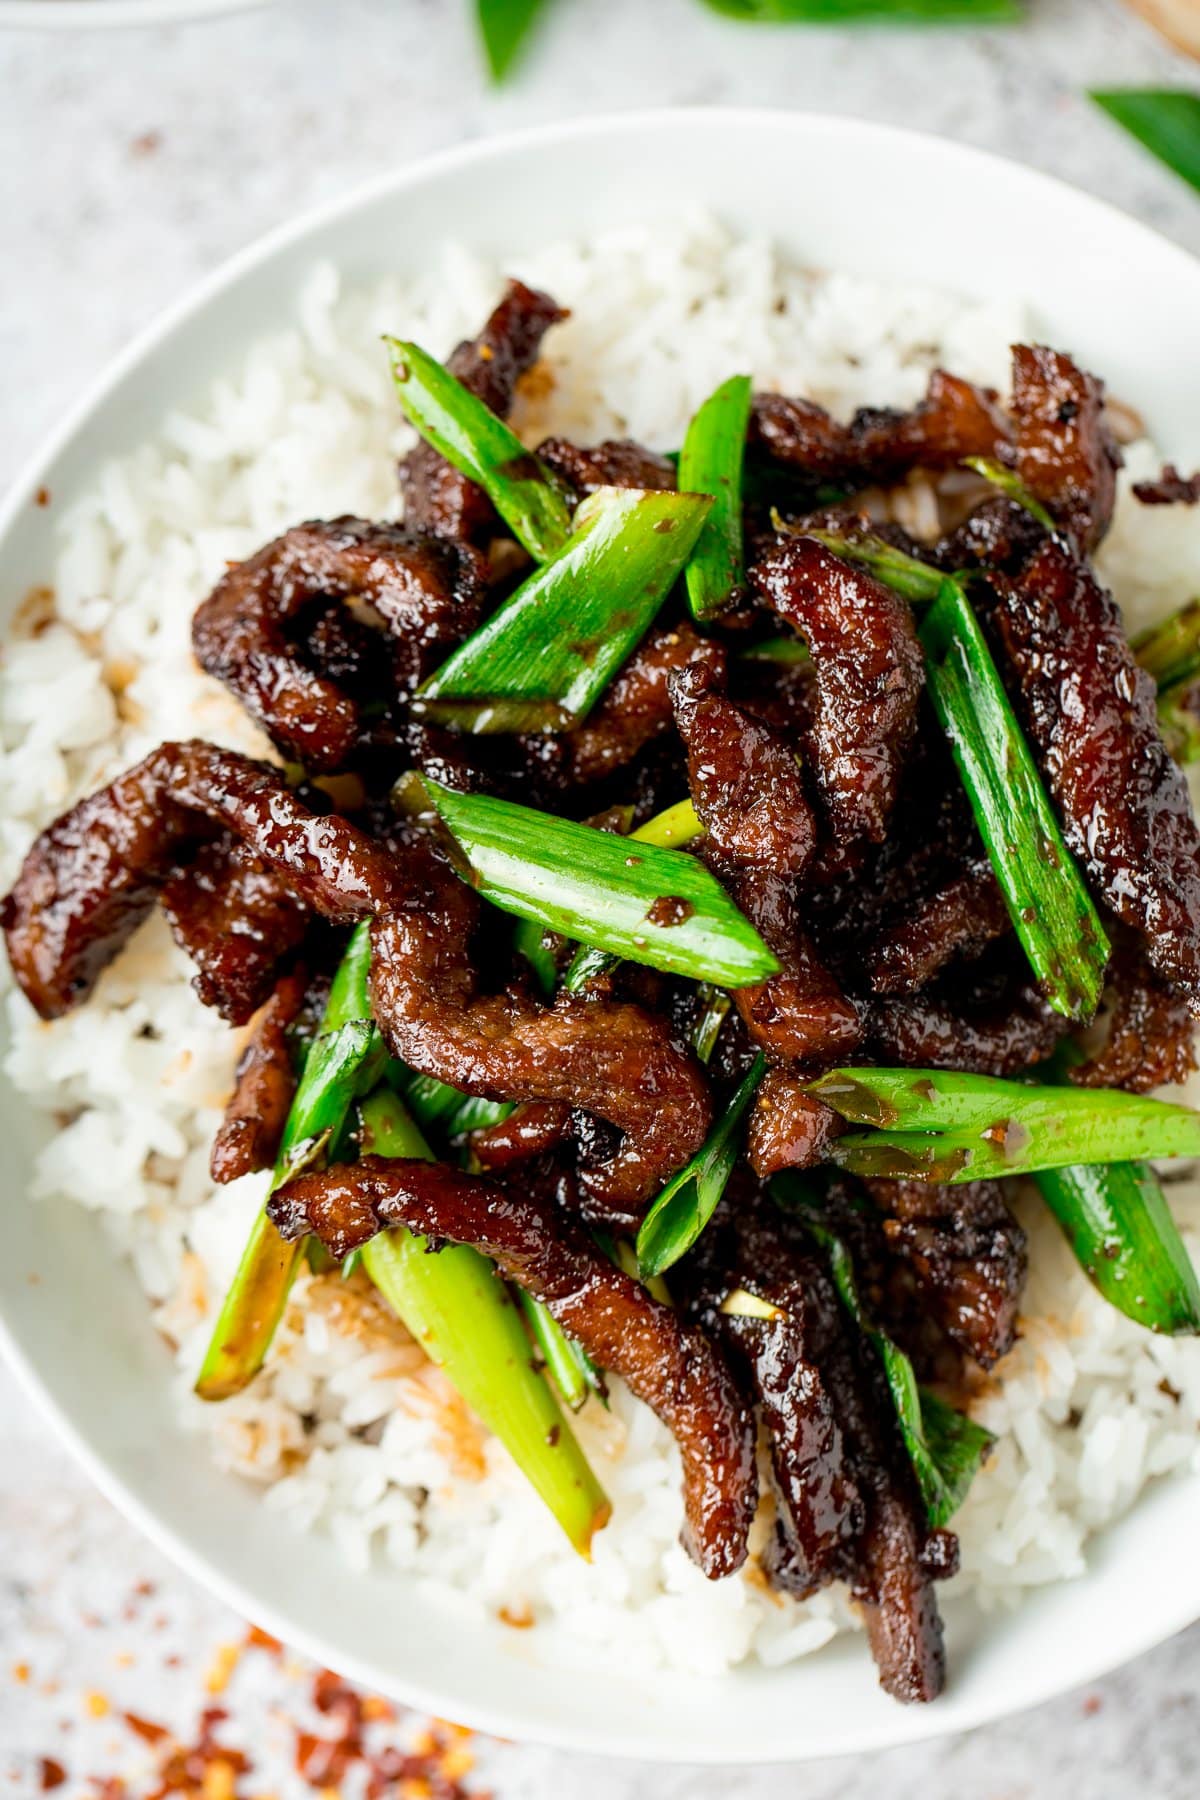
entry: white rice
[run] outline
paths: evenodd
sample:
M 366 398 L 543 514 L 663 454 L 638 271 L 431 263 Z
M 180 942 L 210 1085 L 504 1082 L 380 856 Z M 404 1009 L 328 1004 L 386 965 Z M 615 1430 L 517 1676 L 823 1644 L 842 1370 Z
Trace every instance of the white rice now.
M 751 1657 L 776 1665 L 813 1651 L 856 1620 L 837 1592 L 798 1606 L 767 1593 L 759 1579 L 706 1583 L 681 1552 L 678 1459 L 668 1434 L 618 1387 L 611 1414 L 586 1410 L 579 1430 L 615 1505 L 590 1566 L 575 1557 L 498 1446 L 483 1437 L 395 1321 L 358 1285 L 302 1278 L 267 1370 L 246 1395 L 214 1409 L 193 1401 L 189 1386 L 265 1178 L 214 1190 L 206 1173 L 210 1141 L 231 1080 L 239 1039 L 193 998 L 189 967 L 157 918 L 146 926 L 79 1012 L 48 1027 L 13 993 L 8 1075 L 36 1109 L 69 1120 L 38 1159 L 34 1198 L 63 1192 L 103 1214 L 117 1252 L 130 1256 L 176 1359 L 180 1412 L 229 1470 L 255 1483 L 291 1528 L 330 1532 L 354 1567 L 383 1556 L 477 1608 L 556 1633 L 556 1652 L 592 1662 L 714 1671 Z M 396 513 L 394 457 L 406 445 L 378 336 L 399 331 L 443 354 L 493 303 L 501 272 L 451 249 L 421 280 L 343 293 L 333 267 L 315 268 L 298 298 L 295 319 L 229 370 L 195 414 L 167 416 L 155 441 L 97 470 L 93 488 L 62 518 L 51 622 L 34 633 L 32 604 L 0 667 L 0 880 L 7 886 L 33 833 L 61 809 L 165 738 L 191 732 L 259 753 L 265 746 L 234 703 L 191 662 L 191 612 L 226 565 L 305 516 Z M 682 230 L 614 234 L 588 247 L 562 245 L 515 268 L 573 307 L 572 320 L 550 336 L 550 381 L 522 400 L 515 422 L 532 440 L 552 429 L 587 440 L 627 432 L 661 448 L 678 444 L 689 413 L 723 376 L 750 367 L 760 383 L 810 395 L 834 409 L 914 402 L 935 362 L 1004 387 L 1008 346 L 1025 328 L 1013 309 L 787 267 L 764 241 L 734 242 L 703 219 Z M 1001 1442 L 960 1516 L 964 1589 L 991 1605 L 1083 1569 L 1089 1534 L 1126 1511 L 1150 1478 L 1199 1465 L 1200 1343 L 1163 1341 L 1132 1325 L 1094 1296 L 1053 1225 L 1031 1208 L 1031 1273 L 1021 1340 L 976 1405 Z M 1200 510 L 1141 508 L 1124 494 L 1102 563 L 1138 625 L 1200 591 Z M 1182 1181 L 1170 1194 L 1200 1254 L 1200 1182 Z M 1134 477 L 1158 468 L 1151 446 L 1135 444 L 1127 457 Z

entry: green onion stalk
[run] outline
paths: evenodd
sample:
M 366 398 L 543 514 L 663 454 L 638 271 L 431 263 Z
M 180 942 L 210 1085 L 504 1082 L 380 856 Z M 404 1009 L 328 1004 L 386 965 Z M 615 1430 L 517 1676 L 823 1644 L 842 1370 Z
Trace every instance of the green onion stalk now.
M 702 526 L 686 568 L 685 581 L 691 613 L 700 622 L 715 617 L 738 599 L 744 586 L 742 499 L 742 471 L 751 400 L 751 377 L 735 375 L 718 387 L 701 406 L 688 427 L 679 462 L 678 480 L 681 491 L 711 496 L 712 508 Z
M 704 495 L 601 488 L 578 508 L 573 532 L 473 634 L 462 642 L 422 686 L 413 704 L 419 714 L 478 733 L 566 730 L 586 715 L 647 631 L 688 559 L 714 502 Z

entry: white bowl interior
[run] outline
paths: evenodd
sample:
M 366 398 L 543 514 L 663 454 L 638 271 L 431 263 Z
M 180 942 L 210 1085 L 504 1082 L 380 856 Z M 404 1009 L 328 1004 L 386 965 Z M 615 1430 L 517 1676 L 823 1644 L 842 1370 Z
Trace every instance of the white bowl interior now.
M 966 1604 L 950 1613 L 951 1687 L 935 1707 L 904 1710 L 879 1694 L 863 1643 L 843 1638 L 816 1657 L 777 1673 L 751 1667 L 725 1679 L 581 1680 L 546 1657 L 535 1633 L 517 1633 L 431 1598 L 415 1580 L 381 1569 L 365 1577 L 348 1572 L 329 1542 L 288 1538 L 251 1490 L 212 1468 L 203 1439 L 181 1434 L 171 1407 L 171 1366 L 131 1272 L 115 1262 L 94 1219 L 75 1206 L 23 1203 L 33 1141 L 25 1109 L 8 1090 L 0 1094 L 6 1193 L 5 1255 L 0 1261 L 0 1338 L 95 1479 L 166 1550 L 255 1621 L 348 1674 L 386 1692 L 504 1734 L 598 1751 L 682 1761 L 781 1761 L 876 1747 L 975 1724 L 1089 1678 L 1169 1634 L 1200 1612 L 1200 1563 L 1162 1555 L 1195 1524 L 1200 1478 L 1158 1486 L 1119 1527 L 1091 1545 L 1088 1575 L 984 1620 Z M 133 347 L 27 472 L 0 520 L 4 618 L 54 564 L 50 522 L 106 457 L 134 446 L 171 406 L 197 399 L 226 361 L 290 310 L 297 281 L 317 257 L 333 257 L 350 280 L 413 267 L 447 234 L 502 259 L 545 241 L 708 207 L 739 231 L 767 233 L 808 264 L 1030 301 L 1038 333 L 1069 346 L 1144 412 L 1165 452 L 1196 457 L 1200 430 L 1200 375 L 1193 350 L 1200 311 L 1200 264 L 1109 208 L 1031 172 L 949 144 L 850 121 L 753 113 L 677 112 L 560 126 L 452 153 L 393 177 L 279 234 L 231 265 Z M 52 514 L 31 504 L 42 483 L 55 494 Z

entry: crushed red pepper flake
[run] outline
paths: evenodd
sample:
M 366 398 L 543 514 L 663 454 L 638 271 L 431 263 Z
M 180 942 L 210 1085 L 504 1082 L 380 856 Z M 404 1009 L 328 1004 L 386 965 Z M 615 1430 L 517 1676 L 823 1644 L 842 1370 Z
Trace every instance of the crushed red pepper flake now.
M 41 1790 L 45 1792 L 51 1791 L 63 1785 L 67 1778 L 67 1772 L 63 1764 L 55 1758 L 41 1757 L 39 1767 L 39 1779 Z

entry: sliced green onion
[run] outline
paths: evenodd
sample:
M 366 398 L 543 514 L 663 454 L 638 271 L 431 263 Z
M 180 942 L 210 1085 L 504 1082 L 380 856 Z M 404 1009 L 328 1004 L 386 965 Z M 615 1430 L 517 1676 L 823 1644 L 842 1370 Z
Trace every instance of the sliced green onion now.
M 914 25 L 987 25 L 1019 22 L 1025 15 L 1018 0 L 703 0 L 712 10 L 739 21 L 777 24 L 796 23 L 834 26 L 851 24 Z
M 1136 635 L 1131 641 L 1131 646 L 1140 664 L 1154 679 L 1160 691 L 1200 674 L 1200 598 L 1195 598 L 1155 625 Z
M 1184 767 L 1200 760 L 1200 685 L 1194 678 L 1173 685 L 1160 693 L 1158 705 L 1159 729 L 1170 755 Z
M 468 880 L 486 900 L 507 911 L 591 946 L 670 973 L 729 987 L 751 986 L 779 970 L 777 960 L 709 871 L 694 857 L 642 841 L 636 842 L 489 796 L 459 793 L 429 780 L 427 787 L 440 815 L 469 866 Z
M 693 1046 L 698 1059 L 704 1066 L 709 1063 L 722 1027 L 732 1007 L 732 999 L 729 993 L 705 984 L 700 989 L 701 1013 L 693 1035 Z
M 657 1276 L 677 1262 L 701 1236 L 723 1194 L 740 1152 L 740 1127 L 766 1069 L 766 1058 L 759 1054 L 701 1149 L 664 1187 L 643 1218 L 637 1235 L 637 1264 L 643 1277 Z
M 522 545 L 539 561 L 551 556 L 566 543 L 571 531 L 570 506 L 556 481 L 527 449 L 511 429 L 443 365 L 416 344 L 387 337 L 392 374 L 400 404 L 413 425 L 440 454 L 483 489 Z
M 541 926 L 531 920 L 519 919 L 514 929 L 513 940 L 514 948 L 529 966 L 536 987 L 542 998 L 547 1000 L 552 997 L 558 982 L 558 968 L 554 953 L 545 940 L 547 935 Z
M 1200 1115 L 1189 1108 L 1115 1090 L 1087 1090 L 1028 1084 L 937 1069 L 870 1069 L 838 1068 L 809 1085 L 808 1091 L 851 1121 L 884 1128 L 840 1137 L 830 1148 L 831 1159 L 857 1175 L 896 1179 L 909 1178 L 955 1183 L 1083 1164 L 1118 1163 L 1200 1154 Z
M 370 956 L 369 927 L 365 924 L 355 929 L 334 979 L 319 1032 L 308 1053 L 282 1137 L 268 1193 L 303 1170 L 324 1165 L 331 1142 L 341 1131 L 365 1074 L 368 1080 L 376 1080 L 383 1049 L 371 1020 L 367 984 Z M 224 1400 L 241 1391 L 262 1368 L 304 1253 L 304 1240 L 285 1244 L 267 1216 L 264 1208 L 258 1214 L 215 1325 L 194 1387 L 198 1397 L 210 1401 Z
M 742 509 L 742 469 L 750 411 L 752 384 L 749 376 L 733 376 L 717 388 L 701 406 L 689 424 L 679 461 L 679 487 L 686 492 L 710 495 L 713 502 L 686 567 L 685 578 L 691 612 L 697 620 L 708 620 L 725 609 L 739 596 L 744 584 Z
M 763 662 L 786 666 L 805 664 L 811 660 L 810 651 L 799 637 L 781 635 L 763 639 L 737 652 L 739 662 Z
M 1126 1316 L 1156 1332 L 1172 1335 L 1200 1333 L 1200 1282 L 1155 1173 L 1142 1162 L 1072 1166 L 1040 1172 L 1033 1176 L 1044 1200 L 1061 1227 L 1079 1263 L 1102 1296 Z
M 362 1250 L 362 1263 L 370 1278 L 416 1340 L 486 1426 L 503 1443 L 581 1555 L 589 1556 L 592 1537 L 610 1515 L 610 1506 L 543 1376 L 533 1368 L 520 1314 L 492 1265 L 470 1246 L 452 1245 L 430 1254 L 428 1240 L 397 1226 L 375 1236 Z M 362 1103 L 364 1137 L 374 1154 L 433 1160 L 431 1151 L 397 1095 L 382 1087 Z
M 1196 189 L 1200 191 L 1200 93 L 1182 89 L 1136 90 L 1092 90 L 1090 97 L 1150 152 Z
M 1018 722 L 970 603 L 960 585 L 947 580 L 921 627 L 931 701 L 946 735 L 1017 935 L 1050 1006 L 1069 1019 L 1090 1019 L 1099 1003 L 1110 946 L 1093 901 L 1064 840 L 1040 774 Z
M 851 537 L 824 530 L 790 526 L 775 516 L 776 529 L 792 534 L 814 538 L 837 556 L 865 567 L 877 578 L 914 605 L 931 604 L 941 596 L 947 578 L 943 572 L 921 561 L 871 533 L 865 533 Z
M 651 625 L 667 593 L 684 566 L 712 504 L 708 496 L 602 488 L 578 509 L 575 532 L 423 683 L 413 711 L 477 733 L 565 730 L 585 716 Z
M 656 815 L 629 834 L 629 839 L 669 848 L 681 848 L 704 834 L 704 828 L 689 798 Z M 577 950 L 563 978 L 563 985 L 567 992 L 580 992 L 593 982 L 613 970 L 621 958 L 584 945 Z
M 606 1392 L 603 1377 L 583 1347 L 567 1333 L 544 1304 L 518 1287 L 517 1298 L 547 1369 L 564 1403 L 574 1412 L 579 1412 L 591 1394 L 603 1397 Z
M 785 1310 L 742 1287 L 729 1290 L 719 1305 L 719 1312 L 725 1316 L 754 1318 L 769 1322 L 785 1319 L 788 1315 Z
M 983 456 L 971 456 L 963 459 L 963 465 L 978 474 L 1019 505 L 1047 531 L 1052 533 L 1057 529 L 1053 517 L 1013 470 L 994 460 Z
M 545 0 L 476 0 L 476 15 L 491 78 L 498 85 L 505 80 L 524 51 L 533 27 L 545 4 Z
M 805 1227 L 828 1254 L 831 1276 L 844 1307 L 878 1355 L 930 1524 L 935 1528 L 946 1525 L 963 1501 L 976 1472 L 995 1441 L 992 1434 L 918 1383 L 910 1358 L 866 1314 L 857 1287 L 851 1256 L 843 1241 L 815 1214 L 815 1198 L 802 1184 L 777 1178 L 771 1189 L 789 1210 L 801 1210 Z

